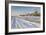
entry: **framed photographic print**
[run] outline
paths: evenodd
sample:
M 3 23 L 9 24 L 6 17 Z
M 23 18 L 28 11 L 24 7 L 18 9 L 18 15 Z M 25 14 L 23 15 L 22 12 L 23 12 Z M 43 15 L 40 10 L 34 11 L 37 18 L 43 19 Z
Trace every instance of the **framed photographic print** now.
M 6 19 L 5 28 L 6 28 L 5 32 L 8 34 L 16 34 L 27 33 L 31 33 L 44 32 L 45 30 L 45 3 L 41 2 L 32 2 L 20 1 L 11 1 L 7 3 L 6 4 L 5 12 L 6 10 L 5 15 Z

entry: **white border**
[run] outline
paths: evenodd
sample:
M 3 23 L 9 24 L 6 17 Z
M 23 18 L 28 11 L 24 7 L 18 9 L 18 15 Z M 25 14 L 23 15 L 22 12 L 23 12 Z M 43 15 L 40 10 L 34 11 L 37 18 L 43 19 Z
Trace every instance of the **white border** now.
M 10 2 L 9 7 L 9 21 L 8 25 L 9 23 L 8 29 L 9 27 L 9 31 L 7 32 L 17 32 L 28 31 L 38 31 L 39 29 L 39 31 L 42 30 L 43 30 L 43 5 L 38 5 L 30 4 L 32 5 L 26 4 L 11 4 Z M 35 28 L 23 29 L 11 29 L 11 6 L 23 6 L 34 7 L 41 7 L 41 27 L 39 28 Z

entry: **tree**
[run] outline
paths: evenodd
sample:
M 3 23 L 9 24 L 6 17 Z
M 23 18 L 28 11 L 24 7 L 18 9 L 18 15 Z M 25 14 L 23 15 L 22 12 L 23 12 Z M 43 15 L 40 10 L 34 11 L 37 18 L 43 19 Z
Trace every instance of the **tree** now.
M 38 11 L 34 11 L 36 12 L 32 13 L 33 16 L 40 16 L 40 12 L 39 14 Z

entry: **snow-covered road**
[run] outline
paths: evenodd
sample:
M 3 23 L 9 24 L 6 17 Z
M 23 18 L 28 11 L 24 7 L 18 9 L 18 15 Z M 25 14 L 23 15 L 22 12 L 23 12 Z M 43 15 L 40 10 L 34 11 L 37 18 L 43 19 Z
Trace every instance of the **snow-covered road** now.
M 26 20 L 14 17 L 12 17 L 11 22 L 11 28 L 14 29 L 19 29 L 30 28 L 37 28 L 41 25 L 38 23 L 32 22 L 26 21 Z

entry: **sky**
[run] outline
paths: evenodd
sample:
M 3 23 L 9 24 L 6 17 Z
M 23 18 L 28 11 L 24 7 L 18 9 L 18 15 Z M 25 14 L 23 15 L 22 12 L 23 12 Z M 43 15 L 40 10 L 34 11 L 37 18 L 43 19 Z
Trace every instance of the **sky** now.
M 40 12 L 40 7 L 30 7 L 18 6 L 12 6 L 11 9 L 12 13 L 18 14 L 29 13 L 36 11 Z

